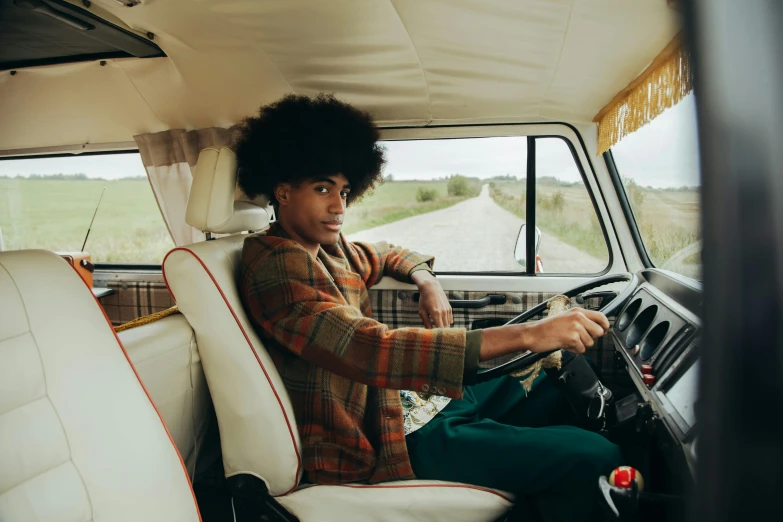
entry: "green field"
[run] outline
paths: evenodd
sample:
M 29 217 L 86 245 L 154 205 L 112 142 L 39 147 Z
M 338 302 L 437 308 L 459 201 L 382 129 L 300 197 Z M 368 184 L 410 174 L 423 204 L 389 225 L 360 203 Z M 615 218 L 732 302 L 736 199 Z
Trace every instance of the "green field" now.
M 160 263 L 167 252 L 174 246 L 161 216 L 148 181 L 144 178 L 111 181 L 74 179 L 70 180 L 11 178 L 0 178 L 0 226 L 6 249 L 40 248 L 58 251 L 79 251 L 102 189 L 106 186 L 106 192 L 100 206 L 85 250 L 91 253 L 94 262 Z M 404 181 L 388 182 L 377 187 L 375 191 L 349 207 L 346 215 L 344 231 L 347 234 L 449 206 L 465 199 L 470 196 L 447 196 L 447 180 L 431 181 Z M 416 194 L 420 187 L 437 190 L 438 195 L 433 201 L 417 202 Z M 477 194 L 480 187 L 478 180 L 470 180 L 471 195 Z
M 700 208 L 699 195 L 697 189 L 659 190 L 645 188 L 626 182 L 626 189 L 644 241 L 649 255 L 656 264 L 696 279 L 701 279 L 701 264 L 700 247 L 686 250 L 695 252 L 684 257 L 680 255 L 689 246 L 701 240 L 700 219 Z
M 639 186 L 627 180 L 625 186 L 649 255 L 656 264 L 695 278 L 700 278 L 700 256 L 696 253 L 666 264 L 669 259 L 682 250 L 700 239 L 699 220 L 699 197 L 697 189 L 654 189 Z M 536 188 L 536 223 L 539 228 L 584 251 L 600 258 L 607 255 L 606 245 L 595 213 L 584 185 L 562 183 L 549 179 L 539 179 Z M 525 181 L 493 181 L 490 193 L 497 203 L 521 217 L 525 218 Z
M 377 187 L 372 194 L 368 195 L 348 208 L 344 222 L 343 233 L 349 234 L 399 220 L 405 218 L 447 207 L 478 194 L 482 183 L 477 180 L 469 180 L 471 191 L 468 196 L 449 196 L 447 192 L 447 180 L 420 181 L 401 181 L 387 182 Z M 421 188 L 432 189 L 438 193 L 434 201 L 418 202 L 416 198 L 417 191 Z
M 110 181 L 98 180 L 67 180 L 0 178 L 0 225 L 6 249 L 40 248 L 58 251 L 76 251 L 80 250 L 101 191 L 107 187 L 85 249 L 91 253 L 94 262 L 133 262 L 160 263 L 166 253 L 174 245 L 166 228 L 149 184 L 145 178 Z
M 166 252 L 174 246 L 165 226 L 148 182 L 145 178 L 109 181 L 0 178 L 0 226 L 6 249 L 41 248 L 58 251 L 76 251 L 80 249 L 101 190 L 107 188 L 94 224 L 86 248 L 96 262 L 131 262 L 160 263 Z M 649 254 L 659 266 L 679 251 L 700 239 L 698 193 L 695 189 L 659 190 L 640 187 L 629 182 L 627 190 Z M 469 195 L 448 196 L 446 179 L 429 181 L 397 181 L 384 183 L 347 210 L 343 232 L 348 234 L 450 206 L 477 194 L 481 185 L 480 180 L 469 180 Z M 583 185 L 562 183 L 544 177 L 537 184 L 537 225 L 544 231 L 600 259 L 607 258 L 606 245 L 590 200 Z M 490 193 L 496 202 L 520 217 L 525 218 L 525 181 L 492 181 Z M 697 252 L 677 259 L 675 264 L 666 267 L 693 277 L 699 278 L 700 258 Z M 431 201 L 417 201 L 417 193 L 421 188 L 434 190 L 437 196 Z

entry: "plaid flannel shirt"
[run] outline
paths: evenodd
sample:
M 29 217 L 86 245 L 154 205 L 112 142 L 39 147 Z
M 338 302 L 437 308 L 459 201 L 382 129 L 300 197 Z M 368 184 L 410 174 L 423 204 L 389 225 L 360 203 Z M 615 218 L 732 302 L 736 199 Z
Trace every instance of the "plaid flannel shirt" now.
M 320 247 L 316 260 L 276 224 L 265 234 L 250 235 L 244 242 L 239 286 L 244 305 L 277 366 L 291 399 L 303 448 L 303 463 L 307 479 L 316 483 L 376 482 L 415 478 L 407 452 L 399 390 L 430 392 L 454 398 L 461 398 L 465 368 L 466 334 L 465 329 L 442 329 L 404 328 L 392 330 L 371 318 L 368 290 L 385 275 L 409 283 L 411 272 L 423 263 L 432 264 L 433 259 L 385 243 L 371 244 L 349 242 L 341 235 L 338 245 Z

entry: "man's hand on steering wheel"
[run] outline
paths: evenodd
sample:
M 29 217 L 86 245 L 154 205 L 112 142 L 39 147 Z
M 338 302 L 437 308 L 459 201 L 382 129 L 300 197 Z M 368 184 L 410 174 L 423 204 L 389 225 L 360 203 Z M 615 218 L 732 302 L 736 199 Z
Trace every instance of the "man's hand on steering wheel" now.
M 560 348 L 576 354 L 584 353 L 586 349 L 594 346 L 594 340 L 606 334 L 610 326 L 608 319 L 603 313 L 597 311 L 578 308 L 573 308 L 563 313 L 527 324 L 526 334 L 534 340 L 530 346 L 525 348 L 533 352 L 547 352 Z
M 511 373 L 528 366 L 547 355 L 554 349 L 564 349 L 577 353 L 583 353 L 586 347 L 592 346 L 592 340 L 606 333 L 610 327 L 606 317 L 615 315 L 630 299 L 639 284 L 639 279 L 634 273 L 619 273 L 600 276 L 567 291 L 561 294 L 572 299 L 581 293 L 610 284 L 625 282 L 625 287 L 609 304 L 604 304 L 599 312 L 584 310 L 576 310 L 534 323 L 526 325 L 527 321 L 545 312 L 551 299 L 538 304 L 511 320 L 505 326 L 483 330 L 481 359 L 486 360 L 516 352 L 521 352 L 519 356 L 491 368 L 478 370 L 476 378 L 477 382 L 484 382 Z
M 593 346 L 595 339 L 604 335 L 609 330 L 609 321 L 603 313 L 596 311 L 576 308 L 552 317 L 529 323 L 507 325 L 483 330 L 480 360 L 484 361 L 512 353 L 527 351 L 538 353 L 548 352 L 558 349 L 563 349 L 576 354 L 584 353 L 586 348 Z
M 555 350 L 562 349 L 579 355 L 594 345 L 594 340 L 606 334 L 610 327 L 607 317 L 616 314 L 631 297 L 639 283 L 637 275 L 629 273 L 619 273 L 597 277 L 564 293 L 565 297 L 572 298 L 583 292 L 609 284 L 625 282 L 627 286 L 610 302 L 597 311 L 576 308 L 561 314 L 531 323 L 526 322 L 544 312 L 549 301 L 542 302 L 511 320 L 505 326 L 483 329 L 480 356 L 481 362 L 515 353 L 520 355 L 493 368 L 478 370 L 476 382 L 481 382 L 507 374 L 529 365 Z M 419 312 L 426 327 L 449 327 L 453 322 L 453 313 L 447 297 L 439 283 L 429 271 L 421 270 L 413 273 L 410 277 L 420 290 Z

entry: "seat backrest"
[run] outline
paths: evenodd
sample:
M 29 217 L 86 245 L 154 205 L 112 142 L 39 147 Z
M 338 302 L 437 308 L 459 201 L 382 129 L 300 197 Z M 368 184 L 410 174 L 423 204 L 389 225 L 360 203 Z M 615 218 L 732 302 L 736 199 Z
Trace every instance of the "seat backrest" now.
M 47 251 L 13 251 L 0 253 L 0 445 L 0 521 L 133 521 L 146 520 L 195 521 L 201 518 L 180 456 L 109 323 L 90 290 L 70 265 L 58 256 Z
M 301 475 L 300 442 L 289 397 L 274 364 L 244 312 L 236 283 L 244 236 L 238 234 L 171 250 L 163 262 L 164 278 L 179 308 L 193 327 L 219 425 L 225 473 L 227 477 L 239 474 L 251 474 L 263 480 L 272 495 L 284 494 L 296 488 Z M 201 152 L 196 168 L 188 206 L 188 223 L 205 232 L 231 233 L 246 230 L 264 230 L 268 225 L 269 217 L 262 204 L 254 209 L 234 202 L 234 189 L 236 185 L 236 159 L 228 148 L 210 149 Z M 221 217 L 210 226 L 205 212 Z M 232 217 L 232 208 L 241 210 L 241 217 Z

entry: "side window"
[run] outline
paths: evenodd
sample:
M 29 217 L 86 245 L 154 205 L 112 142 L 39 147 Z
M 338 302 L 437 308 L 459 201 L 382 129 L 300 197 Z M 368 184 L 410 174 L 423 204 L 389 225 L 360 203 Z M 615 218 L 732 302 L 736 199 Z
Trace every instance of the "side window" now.
M 567 142 L 559 138 L 536 138 L 536 186 L 535 190 L 536 224 L 542 234 L 539 253 L 545 273 L 556 273 L 594 274 L 604 270 L 609 265 L 609 253 L 601 225 L 591 199 Z
M 91 254 L 93 263 L 138 263 L 159 264 L 168 250 L 175 247 L 161 215 L 138 153 L 125 153 L 85 156 L 0 160 L 0 234 L 4 250 L 41 248 L 59 252 L 81 251 L 93 214 L 95 219 L 83 250 Z
M 518 273 L 526 271 L 515 259 L 515 245 L 526 216 L 527 136 L 396 141 L 385 142 L 387 162 L 384 172 L 385 182 L 348 209 L 343 230 L 351 241 L 384 241 L 435 256 L 435 271 L 457 273 Z M 608 265 L 608 253 L 600 225 L 569 148 L 563 140 L 546 138 L 536 141 L 552 142 L 552 147 L 542 147 L 547 152 L 535 161 L 547 178 L 538 183 L 542 197 L 539 211 L 547 215 L 546 224 L 541 217 L 537 222 L 544 235 L 540 253 L 546 273 L 597 273 Z

